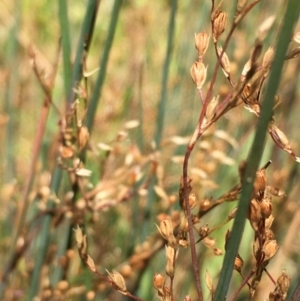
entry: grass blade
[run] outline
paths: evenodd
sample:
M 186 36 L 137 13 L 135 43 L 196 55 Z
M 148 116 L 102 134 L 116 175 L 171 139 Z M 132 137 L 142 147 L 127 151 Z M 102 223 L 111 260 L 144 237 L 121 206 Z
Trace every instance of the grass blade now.
M 243 188 L 236 216 L 228 245 L 228 248 L 224 260 L 214 300 L 218 301 L 225 300 L 233 270 L 234 259 L 237 253 L 244 228 L 246 216 L 251 198 L 252 189 L 256 171 L 258 168 L 263 151 L 264 144 L 267 128 L 272 115 L 272 111 L 276 89 L 279 85 L 282 70 L 284 62 L 284 58 L 288 47 L 294 24 L 299 15 L 300 7 L 300 3 L 295 0 L 293 1 L 289 1 L 285 15 L 283 26 L 279 38 L 277 46 L 277 50 L 270 76 L 262 108 L 261 116 L 258 122 L 257 128 L 255 136 L 248 160 L 247 167 L 243 182 Z

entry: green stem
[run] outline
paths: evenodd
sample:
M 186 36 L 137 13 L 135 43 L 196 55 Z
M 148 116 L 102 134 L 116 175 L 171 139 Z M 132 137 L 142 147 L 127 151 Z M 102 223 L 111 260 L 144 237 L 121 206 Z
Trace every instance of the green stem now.
M 246 217 L 248 210 L 250 201 L 256 172 L 262 155 L 267 128 L 272 115 L 272 110 L 276 91 L 279 84 L 285 56 L 287 48 L 289 44 L 294 24 L 299 15 L 300 7 L 300 2 L 297 0 L 293 0 L 288 2 L 287 10 L 286 11 L 283 26 L 278 40 L 277 49 L 266 92 L 262 107 L 261 116 L 258 122 L 257 129 L 248 160 L 246 171 L 244 176 L 242 193 L 233 227 L 228 244 L 228 248 L 224 260 L 219 282 L 216 290 L 215 301 L 225 300 L 233 271 L 234 260 L 238 250 L 244 228 Z

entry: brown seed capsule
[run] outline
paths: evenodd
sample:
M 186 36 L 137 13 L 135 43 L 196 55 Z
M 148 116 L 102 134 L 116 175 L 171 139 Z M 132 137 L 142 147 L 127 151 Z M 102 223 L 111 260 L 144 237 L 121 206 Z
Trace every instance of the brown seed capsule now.
M 273 240 L 275 236 L 273 231 L 271 229 L 267 229 L 266 228 L 265 233 L 266 240 Z
M 290 286 L 290 277 L 284 272 L 283 271 L 280 277 L 279 277 L 277 281 L 278 287 L 278 288 L 280 291 L 282 295 L 286 295 L 287 292 Z
M 267 180 L 266 175 L 266 171 L 265 169 L 261 169 L 256 172 L 256 176 L 253 186 L 254 184 L 254 189 L 255 197 L 259 197 L 263 196 L 263 194 L 266 188 L 266 182 Z
M 223 255 L 223 253 L 221 249 L 219 248 L 215 248 L 213 249 L 214 255 L 219 256 Z
M 291 148 L 289 141 L 286 136 L 280 129 L 275 126 L 273 122 L 272 121 L 269 125 L 269 126 L 268 130 L 273 140 L 276 144 L 279 147 L 289 153 L 295 158 L 296 162 L 300 162 L 300 158 L 296 156 Z
M 197 88 L 197 89 L 201 89 L 206 79 L 207 73 L 207 69 L 202 62 L 195 62 L 190 69 L 190 72 L 192 79 L 194 82 Z
M 270 46 L 264 55 L 262 64 L 262 68 L 263 76 L 266 77 L 267 77 L 268 74 L 271 67 L 272 63 L 274 59 L 275 53 L 274 48 L 271 47 Z
M 264 198 L 260 203 L 260 207 L 262 218 L 268 218 L 272 213 L 272 204 L 269 200 Z
M 216 112 L 217 106 L 218 108 L 219 94 L 217 97 L 213 97 L 213 98 L 209 103 L 207 106 L 206 112 L 206 116 L 207 120 L 209 120 L 210 121 L 214 116 Z
M 73 157 L 74 155 L 74 151 L 72 147 L 70 146 L 71 147 L 61 145 L 59 149 L 60 155 L 63 159 L 69 159 Z
M 162 220 L 159 227 L 156 225 L 159 231 L 163 238 L 165 238 L 167 240 L 172 234 L 173 236 L 173 228 L 172 221 L 169 219 L 165 219 L 167 220 Z
M 209 44 L 209 40 L 210 36 L 205 32 L 200 32 L 202 33 L 195 34 L 195 46 L 197 50 L 198 54 L 199 61 L 200 59 L 201 61 L 203 56 L 207 50 Z
M 298 47 L 292 50 L 285 56 L 285 60 L 287 60 L 295 58 L 299 56 L 300 54 L 300 47 Z
M 83 126 L 78 129 L 78 142 L 79 150 L 81 150 L 86 146 L 89 139 L 89 132 L 87 127 L 86 127 Z
M 125 293 L 127 290 L 125 281 L 123 277 L 120 273 L 115 270 L 112 270 L 112 273 L 111 273 L 106 270 L 108 274 L 109 279 L 110 279 L 119 291 Z
M 227 13 L 221 11 L 214 20 L 213 23 L 213 37 L 214 43 L 216 43 L 219 37 L 224 31 L 226 27 L 227 21 Z
M 241 268 L 242 268 L 244 263 L 241 257 L 240 256 L 236 256 L 234 263 L 234 269 L 239 272 L 241 272 Z
M 190 209 L 194 208 L 198 203 L 196 196 L 194 193 L 190 193 L 189 196 L 189 203 Z M 186 205 L 184 202 L 184 207 L 183 205 L 184 210 L 186 209 Z
M 230 77 L 230 61 L 226 53 L 224 51 L 222 55 L 223 48 L 222 50 L 222 48 L 223 47 L 218 47 L 217 50 L 219 58 L 222 54 L 221 63 L 221 66 L 225 76 L 228 78 Z
M 204 226 L 200 227 L 199 231 L 198 232 L 201 239 L 202 239 L 207 236 L 207 235 L 209 231 L 209 228 L 207 223 L 206 226 Z
M 210 208 L 211 204 L 211 199 L 205 199 L 201 202 L 200 207 L 200 212 L 203 211 L 201 212 L 208 210 L 206 209 Z
M 249 213 L 248 212 L 249 216 L 250 223 L 254 231 L 258 231 L 258 228 L 259 222 L 261 219 L 260 205 L 259 204 L 256 200 L 257 199 L 252 199 L 250 204 Z
M 212 277 L 208 270 L 206 270 L 205 277 L 205 279 L 206 285 L 210 292 L 214 291 L 213 290 L 213 282 Z
M 174 269 L 175 265 L 174 260 L 175 262 L 175 251 L 176 253 L 175 249 L 170 246 L 166 246 L 166 273 L 169 277 L 173 277 L 174 275 Z
M 162 294 L 163 294 L 163 290 L 165 282 L 165 281 L 164 277 L 160 274 L 156 273 L 153 278 L 153 283 L 156 290 Z
M 276 240 L 269 240 L 268 242 L 267 240 L 263 246 L 263 251 L 265 255 L 264 260 L 264 261 L 268 261 L 269 260 L 273 257 L 274 257 L 277 252 L 279 248 L 279 246 Z

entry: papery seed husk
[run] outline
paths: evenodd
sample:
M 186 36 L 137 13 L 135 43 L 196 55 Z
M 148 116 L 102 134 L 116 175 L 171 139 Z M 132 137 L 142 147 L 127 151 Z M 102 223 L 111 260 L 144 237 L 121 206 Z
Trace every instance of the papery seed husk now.
M 265 255 L 264 260 L 264 261 L 268 261 L 269 260 L 276 255 L 277 252 L 279 248 L 279 246 L 276 240 L 268 240 L 270 241 L 266 241 L 263 247 L 263 251 Z
M 226 77 L 229 77 L 230 73 L 230 61 L 226 53 L 224 52 L 223 52 L 221 60 L 221 65 L 224 73 Z M 223 50 L 222 47 L 218 47 L 217 50 L 219 56 L 220 56 Z
M 197 50 L 198 54 L 198 57 L 201 59 L 203 55 L 204 55 L 207 50 L 209 44 L 209 40 L 210 36 L 205 32 L 201 32 L 197 34 L 195 34 L 195 46 Z
M 112 273 L 106 270 L 108 274 L 111 281 L 117 286 L 118 290 L 122 292 L 126 292 L 127 290 L 125 281 L 122 275 L 118 272 L 116 270 L 112 270 Z
M 287 60 L 295 58 L 299 56 L 300 54 L 300 47 L 298 47 L 292 50 L 285 56 L 285 60 Z
M 198 62 L 198 61 L 194 63 L 190 69 L 190 72 L 192 79 L 194 82 L 197 88 L 197 89 L 201 89 L 206 79 L 207 73 L 207 69 L 202 62 Z
M 211 275 L 207 269 L 206 268 L 205 279 L 206 285 L 210 292 L 214 291 L 213 290 L 213 283 Z
M 269 47 L 265 54 L 264 55 L 262 65 L 263 68 L 267 70 L 271 67 L 273 60 L 274 60 L 275 52 L 273 47 Z
M 88 255 L 87 255 L 86 259 L 86 263 L 89 268 L 92 272 L 96 272 L 96 267 L 94 262 L 92 258 Z
M 226 27 L 227 21 L 227 13 L 221 11 L 215 19 L 214 22 L 213 33 L 213 37 L 215 44 L 222 33 L 223 33 Z
M 223 0 L 221 0 L 217 6 L 215 8 L 211 15 L 211 20 L 214 21 L 220 13 L 220 9 L 223 2 Z
M 165 283 L 165 279 L 164 278 L 161 274 L 157 273 L 156 273 L 153 278 L 153 283 L 155 288 L 159 291 L 163 292 L 163 288 Z
M 283 294 L 287 293 L 288 290 L 290 286 L 290 277 L 284 272 L 282 272 L 282 273 L 278 279 L 277 281 L 278 287 L 281 293 Z
M 244 263 L 241 257 L 240 256 L 236 256 L 234 263 L 234 269 L 239 272 L 241 272 L 241 268 L 242 268 Z

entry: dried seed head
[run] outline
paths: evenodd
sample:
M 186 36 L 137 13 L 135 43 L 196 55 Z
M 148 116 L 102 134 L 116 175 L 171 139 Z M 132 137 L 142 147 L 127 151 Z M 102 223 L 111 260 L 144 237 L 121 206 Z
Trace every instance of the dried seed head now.
M 211 249 L 212 249 L 214 248 L 216 243 L 215 239 L 209 237 L 205 237 L 202 241 L 204 244 L 206 246 Z
M 61 145 L 59 149 L 60 154 L 61 158 L 65 159 L 69 159 L 73 157 L 75 152 L 74 153 L 74 149 L 70 146 L 65 146 Z
M 216 112 L 217 106 L 218 106 L 219 94 L 217 97 L 213 97 L 213 98 L 209 103 L 207 106 L 206 112 L 206 116 L 207 120 L 211 121 L 214 116 Z
M 272 225 L 274 218 L 272 214 L 265 220 L 265 227 L 266 229 L 270 229 L 270 228 Z
M 209 231 L 209 228 L 207 223 L 205 226 L 200 227 L 200 228 L 198 232 L 201 239 L 202 239 L 207 236 L 207 235 Z
M 285 56 L 285 60 L 287 60 L 295 58 L 299 56 L 300 54 L 300 47 L 296 47 L 298 48 L 293 49 Z
M 203 56 L 207 50 L 209 44 L 209 40 L 210 36 L 205 32 L 200 32 L 202 33 L 195 34 L 195 46 L 197 50 L 198 54 L 198 57 L 201 62 Z
M 267 180 L 266 175 L 266 171 L 265 169 L 261 169 L 256 172 L 256 177 L 253 185 L 254 187 L 254 191 L 255 197 L 262 197 L 266 188 L 266 182 Z
M 295 158 L 296 162 L 300 162 L 300 158 L 296 156 L 292 149 L 291 148 L 289 141 L 284 133 L 280 130 L 271 122 L 269 125 L 269 126 L 268 130 L 273 140 L 276 144 L 276 145 L 290 154 Z
M 249 213 L 249 217 L 250 223 L 254 231 L 258 231 L 259 227 L 259 223 L 261 219 L 261 215 L 259 202 L 255 199 L 252 199 L 250 204 Z
M 190 69 L 190 73 L 193 80 L 197 88 L 197 89 L 201 89 L 206 79 L 207 73 L 207 69 L 202 62 L 195 62 Z
M 234 269 L 239 272 L 241 272 L 241 268 L 242 268 L 244 263 L 241 257 L 240 256 L 236 256 L 234 263 Z
M 188 232 L 188 223 L 186 215 L 182 212 L 180 219 L 179 229 L 184 232 Z
M 126 285 L 125 281 L 123 277 L 120 273 L 113 269 L 111 274 L 108 270 L 106 270 L 108 274 L 109 279 L 111 280 L 116 287 L 117 290 L 123 293 L 126 293 L 127 291 Z
M 206 285 L 210 292 L 213 292 L 213 282 L 212 277 L 208 270 L 206 270 L 205 277 L 205 279 Z
M 264 256 L 264 261 L 268 261 L 269 260 L 273 257 L 274 257 L 277 252 L 279 248 L 279 246 L 276 240 L 268 240 L 270 241 L 266 241 L 263 246 L 263 250 L 265 257 Z
M 87 144 L 89 137 L 89 132 L 87 127 L 86 127 L 83 126 L 78 129 L 78 142 L 79 150 L 82 150 Z
M 277 282 L 279 291 L 280 291 L 283 296 L 286 296 L 286 294 L 290 286 L 290 277 L 284 272 L 282 272 L 282 273 L 278 279 Z
M 209 207 L 210 209 L 211 203 L 211 199 L 205 199 L 201 202 L 200 206 L 200 210 L 199 208 L 200 212 L 202 211 L 206 211 Z
M 153 278 L 153 283 L 156 290 L 162 295 L 163 295 L 163 290 L 165 282 L 165 280 L 163 276 L 161 274 L 157 273 L 156 273 Z
M 166 246 L 166 273 L 169 277 L 173 277 L 174 275 L 175 259 L 175 251 L 176 253 L 175 249 L 170 246 Z
M 220 13 L 221 11 L 220 9 L 222 5 L 223 1 L 224 0 L 221 0 L 219 4 L 216 6 L 214 10 L 211 14 L 211 21 L 214 21 Z
M 181 247 L 185 248 L 189 246 L 189 241 L 186 239 L 179 239 L 178 243 Z
M 165 237 L 166 241 L 172 234 L 173 236 L 173 228 L 172 221 L 169 219 L 165 219 L 167 220 L 161 220 L 159 228 L 156 224 L 157 228 L 164 239 Z
M 219 256 L 223 255 L 223 253 L 221 249 L 219 248 L 215 248 L 213 249 L 214 255 Z
M 265 235 L 266 240 L 273 240 L 275 236 L 274 237 L 274 232 L 270 229 L 266 229 L 265 234 Z
M 228 57 L 226 53 L 224 52 L 223 51 L 223 49 L 222 47 L 218 47 L 217 50 L 219 58 L 222 54 L 222 55 L 221 61 L 222 71 L 223 69 L 224 74 L 226 77 L 227 78 L 231 77 L 230 76 L 230 62 Z M 223 54 L 222 53 L 222 52 L 224 53 Z
M 251 69 L 251 59 L 249 59 L 244 66 L 242 72 L 241 77 L 241 81 L 244 81 L 245 80 L 248 73 Z
M 88 255 L 86 255 L 85 258 L 85 262 L 87 266 L 92 272 L 96 272 L 96 267 L 94 262 L 92 258 Z
M 264 55 L 262 64 L 262 68 L 263 76 L 266 77 L 267 77 L 268 74 L 272 64 L 273 60 L 274 60 L 275 52 L 273 47 L 269 47 L 265 54 Z
M 189 196 L 189 203 L 190 209 L 194 208 L 198 203 L 195 193 L 190 193 Z M 186 205 L 184 201 L 183 209 L 186 210 Z
M 221 11 L 216 17 L 213 22 L 213 37 L 214 43 L 216 43 L 220 36 L 224 31 L 226 27 L 227 21 L 227 13 Z
M 260 207 L 262 218 L 268 218 L 272 213 L 272 204 L 269 199 L 264 198 L 260 203 Z
M 79 225 L 77 223 L 77 228 L 75 229 L 73 229 L 75 233 L 75 238 L 77 245 L 78 249 L 80 249 L 81 248 L 83 244 L 84 238 L 83 232 Z

